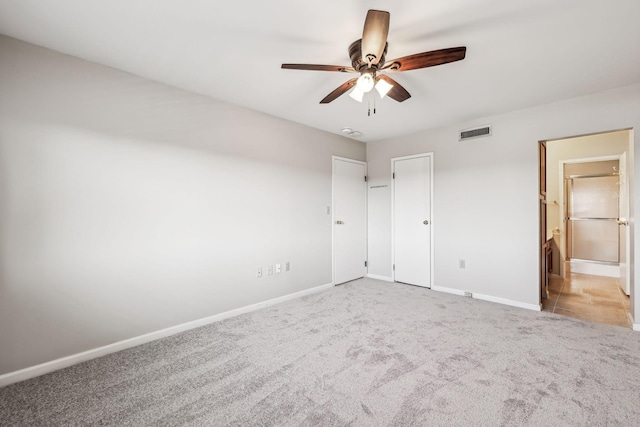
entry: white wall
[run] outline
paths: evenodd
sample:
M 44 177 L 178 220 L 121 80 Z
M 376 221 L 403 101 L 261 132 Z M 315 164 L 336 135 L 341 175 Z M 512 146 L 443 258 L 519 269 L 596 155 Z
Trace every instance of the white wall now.
M 487 295 L 518 303 L 539 305 L 538 238 L 538 141 L 640 126 L 640 85 L 615 90 L 500 115 L 398 138 L 367 144 L 367 156 L 371 186 L 391 184 L 390 158 L 433 151 L 435 176 L 433 231 L 435 242 L 435 264 L 434 285 Z M 391 277 L 391 204 L 389 187 L 369 190 L 369 274 Z M 457 141 L 458 130 L 485 124 L 493 124 L 493 136 L 462 142 Z M 637 185 L 633 187 L 636 206 L 640 201 Z M 458 259 L 466 259 L 466 269 L 458 268 Z M 639 145 L 640 139 L 636 133 L 634 144 Z
M 325 210 L 331 203 L 331 155 L 365 160 L 365 144 L 203 97 L 1 36 L 0 39 L 0 374 L 16 370 L 186 322 L 331 282 L 331 218 Z M 255 277 L 257 267 L 290 260 L 292 271 L 259 279 Z

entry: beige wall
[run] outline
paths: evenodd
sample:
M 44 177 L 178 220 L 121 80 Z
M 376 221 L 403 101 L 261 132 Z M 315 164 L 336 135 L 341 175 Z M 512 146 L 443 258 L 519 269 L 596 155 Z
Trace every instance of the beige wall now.
M 566 163 L 564 167 L 564 179 L 576 175 L 615 174 L 619 167 L 619 160 L 603 160 L 601 161 L 591 161 L 576 163 Z
M 630 131 L 620 131 L 566 139 L 547 141 L 547 198 L 549 202 L 555 201 L 559 204 L 549 203 L 548 208 L 548 229 L 560 228 L 564 233 L 562 222 L 563 210 L 561 206 L 562 199 L 561 195 L 563 182 L 560 170 L 562 161 L 599 158 L 610 156 L 618 156 L 629 150 L 630 136 Z

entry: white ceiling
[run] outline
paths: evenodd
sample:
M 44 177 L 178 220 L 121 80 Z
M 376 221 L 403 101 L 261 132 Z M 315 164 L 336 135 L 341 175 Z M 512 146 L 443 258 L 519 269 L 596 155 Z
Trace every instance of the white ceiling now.
M 376 0 L 272 1 L 169 0 L 0 0 L 0 33 L 121 70 L 334 133 L 347 126 L 363 132 L 362 141 L 373 141 L 495 114 L 628 85 L 640 83 L 640 0 Z M 393 74 L 394 78 L 413 95 L 402 104 L 386 98 L 377 102 L 377 114 L 368 118 L 366 106 L 344 95 L 329 105 L 319 105 L 319 101 L 353 74 L 279 69 L 282 62 L 340 65 L 350 65 L 347 49 L 349 44 L 360 37 L 367 9 L 388 10 L 391 14 L 387 60 L 419 52 L 458 46 L 467 46 L 467 59 L 442 66 Z

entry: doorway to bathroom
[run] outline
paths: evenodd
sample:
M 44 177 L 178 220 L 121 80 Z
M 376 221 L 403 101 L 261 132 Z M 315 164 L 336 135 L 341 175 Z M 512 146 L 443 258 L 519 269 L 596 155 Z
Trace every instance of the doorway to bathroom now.
M 541 300 L 543 310 L 587 320 L 627 327 L 631 326 L 629 313 L 630 297 L 633 291 L 631 284 L 629 255 L 631 240 L 629 236 L 629 191 L 627 178 L 633 166 L 630 157 L 632 130 L 617 131 L 541 142 L 541 165 L 547 166 L 541 172 L 541 184 L 544 176 L 545 192 L 541 199 L 540 219 L 541 231 Z

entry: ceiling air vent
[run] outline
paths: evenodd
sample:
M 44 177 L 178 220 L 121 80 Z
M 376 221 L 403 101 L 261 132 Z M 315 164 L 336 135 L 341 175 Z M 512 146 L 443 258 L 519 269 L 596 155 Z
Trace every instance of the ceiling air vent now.
M 352 129 L 347 127 L 342 129 L 343 134 L 344 134 L 347 136 L 355 138 L 361 137 L 363 135 L 362 132 L 358 131 Z
M 491 124 L 490 125 L 480 127 L 471 129 L 463 130 L 459 132 L 459 141 L 463 141 L 469 139 L 482 137 L 491 136 L 492 132 Z

